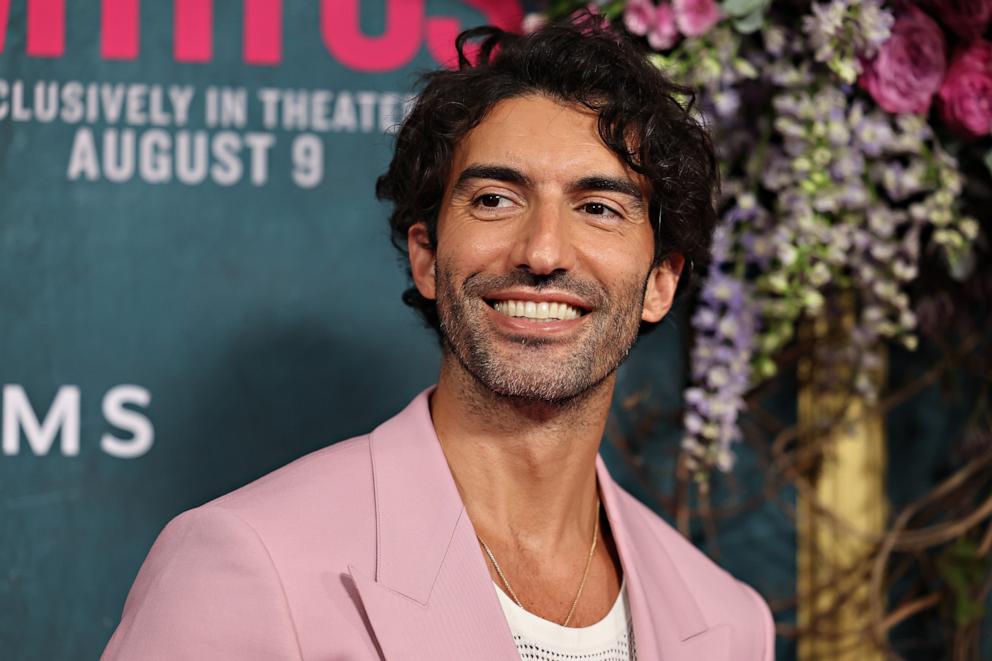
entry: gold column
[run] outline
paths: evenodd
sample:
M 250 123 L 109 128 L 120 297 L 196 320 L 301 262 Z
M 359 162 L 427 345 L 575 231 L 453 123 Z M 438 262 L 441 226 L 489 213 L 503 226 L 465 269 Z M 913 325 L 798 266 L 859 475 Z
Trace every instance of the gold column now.
M 865 559 L 872 547 L 871 539 L 884 531 L 888 508 L 884 486 L 886 458 L 884 419 L 865 398 L 818 384 L 817 376 L 832 369 L 834 378 L 850 383 L 850 374 L 837 374 L 838 366 L 819 364 L 813 352 L 799 364 L 798 425 L 807 432 L 800 439 L 800 451 L 808 450 L 813 458 L 807 484 L 797 491 L 797 571 L 798 625 L 805 632 L 798 640 L 799 661 L 883 661 L 885 657 L 870 641 L 868 625 L 871 608 Z M 839 316 L 827 315 L 802 329 L 803 341 L 818 343 L 836 341 L 852 324 L 854 307 L 847 303 Z M 880 385 L 886 371 L 882 366 L 874 376 Z

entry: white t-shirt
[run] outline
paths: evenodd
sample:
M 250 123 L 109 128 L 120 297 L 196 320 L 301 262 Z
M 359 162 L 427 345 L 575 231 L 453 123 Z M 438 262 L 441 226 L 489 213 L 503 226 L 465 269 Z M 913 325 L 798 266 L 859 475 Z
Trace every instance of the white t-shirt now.
M 497 593 L 522 661 L 566 661 L 570 660 L 597 661 L 636 661 L 636 655 L 626 590 L 624 580 L 617 598 L 609 613 L 601 620 L 589 626 L 579 628 L 565 627 L 532 614 L 519 606 L 494 582 L 493 586 Z

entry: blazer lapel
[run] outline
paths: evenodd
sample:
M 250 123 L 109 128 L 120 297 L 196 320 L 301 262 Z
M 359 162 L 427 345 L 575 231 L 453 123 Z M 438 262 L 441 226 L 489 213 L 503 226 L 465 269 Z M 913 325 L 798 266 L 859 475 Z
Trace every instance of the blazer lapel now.
M 597 473 L 603 503 L 625 575 L 638 659 L 663 659 L 667 661 L 730 661 L 730 630 L 725 626 L 709 628 L 694 598 L 678 568 L 666 552 L 663 543 L 652 530 L 652 525 L 619 488 L 609 474 L 601 457 L 597 457 Z
M 520 658 L 473 531 L 431 422 L 428 403 L 430 389 L 420 394 L 405 410 L 370 433 L 370 443 L 376 510 L 377 547 L 374 577 L 351 566 L 349 570 L 380 651 L 387 661 L 500 661 Z M 601 458 L 597 456 L 596 469 L 603 503 L 625 574 L 638 658 L 643 660 L 686 661 L 730 661 L 730 630 L 725 626 L 709 628 L 693 596 L 645 515 L 613 481 Z
M 373 431 L 370 440 L 376 508 L 377 551 L 375 576 L 367 576 L 353 567 L 348 567 L 382 654 L 389 661 L 406 660 L 443 661 L 459 659 L 494 661 L 518 658 L 516 648 L 479 548 L 473 528 L 463 506 L 435 432 L 428 408 L 429 389 L 417 397 L 405 410 Z

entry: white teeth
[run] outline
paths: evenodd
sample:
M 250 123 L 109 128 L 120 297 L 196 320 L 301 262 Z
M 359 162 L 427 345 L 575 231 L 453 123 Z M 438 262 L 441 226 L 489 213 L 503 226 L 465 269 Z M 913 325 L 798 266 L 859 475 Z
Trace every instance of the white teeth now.
M 578 318 L 582 314 L 580 310 L 564 303 L 554 302 L 550 303 L 544 302 L 505 300 L 507 301 L 497 301 L 493 306 L 497 311 L 512 317 L 517 317 L 538 320 L 566 320 Z

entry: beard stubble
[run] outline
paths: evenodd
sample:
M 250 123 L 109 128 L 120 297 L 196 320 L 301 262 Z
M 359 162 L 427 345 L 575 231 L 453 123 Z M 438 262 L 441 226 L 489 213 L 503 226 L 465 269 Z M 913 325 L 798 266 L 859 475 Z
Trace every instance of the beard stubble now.
M 607 292 L 601 285 L 578 279 L 563 271 L 541 277 L 520 269 L 505 275 L 472 274 L 457 288 L 450 270 L 439 267 L 436 280 L 437 307 L 441 328 L 443 350 L 453 356 L 474 379 L 494 394 L 504 397 L 556 405 L 567 404 L 598 386 L 614 372 L 628 355 L 637 338 L 647 278 L 620 282 L 614 292 Z M 579 297 L 593 306 L 579 333 L 564 339 L 502 335 L 487 319 L 485 294 L 514 287 L 565 292 Z

